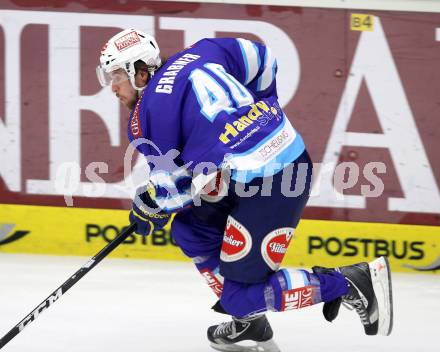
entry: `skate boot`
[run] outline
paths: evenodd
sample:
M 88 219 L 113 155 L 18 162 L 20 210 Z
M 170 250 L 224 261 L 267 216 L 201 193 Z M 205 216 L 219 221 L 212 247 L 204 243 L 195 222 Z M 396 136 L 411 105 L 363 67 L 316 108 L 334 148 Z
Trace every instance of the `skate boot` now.
M 314 272 L 319 273 L 325 273 L 329 270 L 336 270 L 343 274 L 349 283 L 349 290 L 347 294 L 333 301 L 324 304 L 323 312 L 326 319 L 330 322 L 337 317 L 341 303 L 349 309 L 354 310 L 358 313 L 367 335 L 388 335 L 392 332 L 393 316 L 391 274 L 389 264 L 386 257 L 381 257 L 369 263 L 362 263 L 331 269 L 317 267 L 313 268 Z
M 232 321 L 209 327 L 207 333 L 208 338 L 211 343 L 211 347 L 219 351 L 236 352 L 279 352 L 279 349 L 273 340 L 273 332 L 269 323 L 265 315 L 260 315 L 249 318 L 245 318 L 241 319 L 233 318 Z

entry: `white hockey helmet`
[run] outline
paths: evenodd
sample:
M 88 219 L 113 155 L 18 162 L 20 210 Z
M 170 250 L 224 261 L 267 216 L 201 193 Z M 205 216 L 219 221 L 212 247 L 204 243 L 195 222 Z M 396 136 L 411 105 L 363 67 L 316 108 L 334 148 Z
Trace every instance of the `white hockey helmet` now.
M 141 90 L 145 87 L 137 87 L 135 83 L 135 70 L 134 63 L 139 60 L 143 61 L 147 65 L 149 74 L 152 76 L 157 69 L 161 66 L 160 52 L 159 47 L 155 39 L 150 35 L 138 30 L 130 28 L 123 31 L 112 37 L 104 46 L 101 51 L 100 60 L 100 64 L 96 69 L 97 76 L 100 83 L 103 87 L 111 84 L 112 82 L 116 83 L 128 78 L 124 75 L 115 73 L 115 71 L 122 69 L 126 72 L 129 79 L 133 87 L 137 90 Z

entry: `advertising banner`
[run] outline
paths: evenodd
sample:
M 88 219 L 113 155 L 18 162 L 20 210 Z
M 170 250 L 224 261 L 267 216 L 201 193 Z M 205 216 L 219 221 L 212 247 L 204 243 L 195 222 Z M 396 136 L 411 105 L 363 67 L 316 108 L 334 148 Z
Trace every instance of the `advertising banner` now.
M 109 88 L 101 88 L 95 76 L 100 50 L 108 38 L 124 28 L 138 28 L 155 36 L 166 58 L 205 37 L 240 37 L 260 41 L 271 47 L 278 60 L 277 83 L 280 103 L 293 125 L 302 135 L 315 166 L 315 180 L 311 197 L 289 254 L 292 265 L 312 264 L 310 258 L 332 261 L 330 265 L 387 254 L 398 263 L 399 270 L 415 271 L 414 267 L 434 273 L 440 266 L 440 124 L 440 13 L 308 8 L 290 6 L 242 5 L 184 2 L 130 1 L 126 3 L 60 0 L 55 7 L 42 6 L 40 1 L 21 2 L 5 0 L 0 6 L 0 203 L 0 251 L 72 254 L 89 254 L 104 243 L 105 237 L 125 226 L 135 183 L 143 174 L 142 158 L 137 155 L 124 164 L 128 141 L 126 136 L 128 115 Z M 123 256 L 140 257 L 175 257 L 180 253 L 167 234 L 167 250 L 155 253 L 156 247 L 141 244 L 142 239 L 131 237 L 132 245 Z M 24 244 L 32 235 L 58 237 L 52 244 Z M 52 219 L 52 214 L 62 214 L 60 223 Z
M 346 265 L 351 264 L 355 261 L 370 261 L 379 256 L 388 256 L 394 270 L 410 272 L 436 272 L 440 267 L 438 256 L 438 228 L 433 226 L 404 225 L 316 220 L 304 219 L 296 230 L 283 261 L 284 266 L 311 267 L 317 264 L 325 266 Z M 0 253 L 26 253 L 92 256 L 118 235 L 127 224 L 127 211 L 121 210 L 52 207 L 47 206 L 9 205 L 0 205 Z M 151 236 L 145 237 L 133 234 L 128 237 L 110 256 L 122 258 L 176 260 L 189 260 L 176 245 L 170 233 L 170 225 L 161 230 L 155 231 Z M 281 239 L 273 242 L 278 253 L 285 253 L 285 242 Z

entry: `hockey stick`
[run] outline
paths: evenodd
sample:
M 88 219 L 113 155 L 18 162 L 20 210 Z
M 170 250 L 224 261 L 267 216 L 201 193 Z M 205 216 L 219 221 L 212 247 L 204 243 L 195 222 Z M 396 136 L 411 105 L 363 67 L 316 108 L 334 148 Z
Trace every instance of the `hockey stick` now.
M 0 350 L 11 340 L 33 321 L 45 310 L 48 308 L 64 294 L 84 276 L 129 236 L 135 229 L 137 225 L 132 224 L 122 232 L 99 252 L 86 263 L 74 274 L 59 287 L 48 297 L 4 336 L 0 340 Z

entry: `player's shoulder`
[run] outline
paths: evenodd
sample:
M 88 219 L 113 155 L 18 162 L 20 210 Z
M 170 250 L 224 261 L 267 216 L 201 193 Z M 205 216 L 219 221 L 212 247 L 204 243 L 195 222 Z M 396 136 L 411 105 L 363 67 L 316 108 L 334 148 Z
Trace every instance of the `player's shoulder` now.
M 179 96 L 184 89 L 189 74 L 194 68 L 198 66 L 202 56 L 201 53 L 195 52 L 192 50 L 186 49 L 170 57 L 154 75 L 148 84 L 148 96 L 154 95 L 155 99 L 164 100 L 168 100 L 171 96 L 174 99 Z
M 241 38 L 223 37 L 225 38 L 206 38 L 199 41 L 194 46 L 189 48 L 199 52 L 203 55 L 212 56 L 218 55 L 218 53 L 224 54 L 230 52 L 235 52 L 240 46 L 240 42 Z
M 171 101 L 175 102 L 180 98 L 184 97 L 184 93 L 188 84 L 191 84 L 188 78 L 193 70 L 202 66 L 208 62 L 213 62 L 222 63 L 226 60 L 225 57 L 230 56 L 225 52 L 234 50 L 231 48 L 239 46 L 235 38 L 205 38 L 201 40 L 168 58 L 159 70 L 154 75 L 148 84 L 147 91 L 148 96 L 154 96 L 154 104 Z M 151 104 L 147 101 L 146 104 Z

